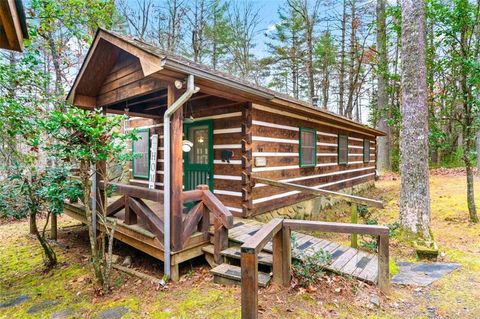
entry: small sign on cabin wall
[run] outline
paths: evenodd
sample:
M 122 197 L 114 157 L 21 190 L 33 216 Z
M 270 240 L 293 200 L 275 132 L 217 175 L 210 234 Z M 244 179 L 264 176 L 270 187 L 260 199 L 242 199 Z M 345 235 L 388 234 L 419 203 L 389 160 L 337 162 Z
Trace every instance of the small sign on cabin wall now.
M 254 162 L 256 167 L 265 167 L 267 165 L 267 161 L 266 157 L 255 157 L 255 161 Z
M 157 154 L 158 150 L 158 134 L 155 134 L 151 135 L 151 141 L 150 146 L 151 144 L 150 155 L 149 180 L 148 187 L 150 189 L 155 189 L 156 175 Z

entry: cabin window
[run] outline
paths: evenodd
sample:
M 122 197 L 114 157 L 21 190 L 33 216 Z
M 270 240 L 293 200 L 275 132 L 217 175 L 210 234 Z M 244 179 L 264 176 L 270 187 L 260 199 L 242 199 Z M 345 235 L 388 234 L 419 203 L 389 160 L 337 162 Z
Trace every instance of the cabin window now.
M 316 165 L 316 131 L 312 129 L 306 128 L 300 128 L 300 146 L 299 150 L 300 160 L 300 167 L 312 167 Z
M 136 134 L 137 140 L 132 142 L 132 151 L 133 155 L 132 166 L 133 177 L 147 179 L 149 175 L 150 148 L 150 129 L 143 129 L 142 130 L 138 130 Z
M 348 162 L 348 136 L 343 134 L 339 134 L 338 137 L 338 164 L 347 164 Z
M 364 139 L 363 142 L 363 162 L 366 163 L 370 162 L 370 140 L 368 139 Z

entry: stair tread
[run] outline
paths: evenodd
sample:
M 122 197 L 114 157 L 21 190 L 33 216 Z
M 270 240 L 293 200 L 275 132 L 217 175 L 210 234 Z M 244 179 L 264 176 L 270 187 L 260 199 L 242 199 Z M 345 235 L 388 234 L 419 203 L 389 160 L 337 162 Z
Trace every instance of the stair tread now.
M 242 258 L 241 257 L 241 250 L 239 246 L 233 246 L 221 251 L 221 255 L 231 258 L 238 259 Z M 273 255 L 269 253 L 261 251 L 258 255 L 258 263 L 263 265 L 272 266 L 273 262 Z
M 227 264 L 222 264 L 210 270 L 210 272 L 217 276 L 219 276 L 240 282 L 241 280 L 241 267 L 233 265 Z M 266 287 L 271 278 L 269 274 L 258 271 L 258 285 L 262 287 Z
M 207 245 L 203 247 L 202 246 L 202 251 L 206 253 L 211 254 L 213 255 L 214 253 L 214 245 L 209 244 L 211 245 Z

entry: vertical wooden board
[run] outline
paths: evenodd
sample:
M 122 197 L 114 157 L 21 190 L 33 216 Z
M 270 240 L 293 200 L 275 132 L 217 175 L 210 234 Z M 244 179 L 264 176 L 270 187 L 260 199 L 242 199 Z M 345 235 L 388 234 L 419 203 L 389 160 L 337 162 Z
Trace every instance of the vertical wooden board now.
M 174 251 L 181 250 L 183 245 L 182 246 L 183 223 L 182 218 L 183 204 L 180 199 L 183 191 L 183 153 L 182 149 L 183 135 L 183 108 L 181 107 L 172 115 L 171 126 L 171 170 L 170 174 L 171 182 L 171 226 L 172 244 Z M 167 103 L 169 107 L 172 105 L 177 98 L 177 93 L 173 85 L 169 85 L 167 89 Z M 168 174 L 168 172 L 164 172 L 164 174 Z
M 130 208 L 130 197 L 126 195 L 124 197 L 125 205 L 124 212 L 125 210 L 124 223 L 128 225 L 132 225 L 137 223 L 137 216 Z
M 252 200 L 252 182 L 251 178 L 253 162 L 252 149 L 252 103 L 248 103 L 242 107 L 242 121 L 241 125 L 242 131 L 242 138 L 241 142 L 242 148 L 242 210 L 243 216 L 250 216 L 252 212 L 253 205 Z
M 242 274 L 241 287 L 241 305 L 242 319 L 253 319 L 258 318 L 258 267 L 257 258 L 256 254 L 252 253 L 246 253 L 242 252 L 241 257 L 241 268 Z
M 385 293 L 389 290 L 390 279 L 389 270 L 389 239 L 388 235 L 383 235 L 378 237 L 378 244 L 379 248 L 378 259 L 378 285 L 381 291 Z

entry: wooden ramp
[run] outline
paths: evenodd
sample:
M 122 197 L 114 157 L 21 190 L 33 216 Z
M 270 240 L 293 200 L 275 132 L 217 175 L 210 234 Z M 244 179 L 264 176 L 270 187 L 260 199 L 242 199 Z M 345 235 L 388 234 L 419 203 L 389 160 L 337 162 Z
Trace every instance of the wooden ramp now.
M 369 283 L 377 283 L 378 271 L 378 256 L 356 249 L 312 236 L 297 232 L 292 232 L 292 236 L 296 238 L 297 247 L 292 252 L 292 257 L 297 259 L 304 254 L 311 255 L 316 250 L 320 248 L 330 252 L 332 256 L 332 262 L 324 267 L 328 270 L 346 276 L 350 276 Z M 256 233 L 264 224 L 258 221 L 243 219 L 235 219 L 233 228 L 229 230 L 228 236 L 230 241 L 240 244 L 239 246 Z M 272 243 L 268 242 L 263 251 L 271 254 L 272 250 Z M 239 254 L 240 250 L 236 251 L 230 247 L 229 254 Z

